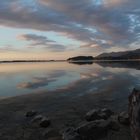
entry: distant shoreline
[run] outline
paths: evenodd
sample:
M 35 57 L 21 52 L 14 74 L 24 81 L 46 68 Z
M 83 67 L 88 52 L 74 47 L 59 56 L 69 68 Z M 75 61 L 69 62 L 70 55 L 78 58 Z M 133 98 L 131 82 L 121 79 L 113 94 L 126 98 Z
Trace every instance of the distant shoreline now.
M 79 60 L 75 61 L 77 60 L 71 60 L 67 62 L 105 62 L 103 61 L 108 62 L 109 61 L 114 62 L 112 61 L 116 62 L 118 62 L 121 61 L 119 62 L 125 61 L 129 62 L 130 61 L 140 61 L 140 59 L 122 59 L 118 60 L 120 59 L 116 60 L 111 60 L 107 59 L 109 60 Z
M 120 60 L 76 60 L 78 61 L 70 60 L 72 61 L 64 60 L 19 60 L 5 61 L 0 61 L 0 63 L 29 63 L 36 62 L 34 63 L 47 62 L 67 62 L 71 63 L 76 62 L 82 63 L 87 62 L 137 62 L 135 61 L 139 62 L 140 60 L 140 59 L 124 59 Z
M 29 62 L 27 63 L 38 62 L 36 63 L 41 62 L 62 62 L 67 60 L 13 60 L 11 61 L 0 61 L 0 63 L 26 63 Z

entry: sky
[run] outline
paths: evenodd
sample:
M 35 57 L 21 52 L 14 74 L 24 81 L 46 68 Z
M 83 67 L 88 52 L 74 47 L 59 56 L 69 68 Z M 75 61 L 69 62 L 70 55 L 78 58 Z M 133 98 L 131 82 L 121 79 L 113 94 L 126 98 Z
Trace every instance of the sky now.
M 0 5 L 0 60 L 27 59 L 66 59 L 73 56 L 84 55 L 89 55 L 96 56 L 104 52 L 108 52 L 125 51 L 140 48 L 139 44 L 140 42 L 140 0 L 1 0 Z

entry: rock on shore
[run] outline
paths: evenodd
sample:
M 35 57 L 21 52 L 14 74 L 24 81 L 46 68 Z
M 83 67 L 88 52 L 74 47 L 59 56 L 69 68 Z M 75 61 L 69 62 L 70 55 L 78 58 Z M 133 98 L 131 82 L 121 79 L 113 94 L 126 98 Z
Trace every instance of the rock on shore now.
M 118 114 L 115 115 L 114 112 L 109 109 L 105 108 L 101 109 L 94 109 L 90 111 L 87 113 L 85 119 L 87 120 L 80 125 L 75 128 L 70 128 L 66 130 L 63 134 L 63 139 L 66 140 L 97 140 L 102 138 L 107 137 L 108 133 L 111 131 L 120 131 L 120 127 L 121 127 L 123 123 L 118 121 Z M 126 121 L 125 118 L 127 116 L 121 116 L 121 119 Z
M 130 125 L 133 139 L 136 140 L 140 140 L 140 90 L 138 90 L 134 89 L 132 93 L 129 97 L 129 109 Z

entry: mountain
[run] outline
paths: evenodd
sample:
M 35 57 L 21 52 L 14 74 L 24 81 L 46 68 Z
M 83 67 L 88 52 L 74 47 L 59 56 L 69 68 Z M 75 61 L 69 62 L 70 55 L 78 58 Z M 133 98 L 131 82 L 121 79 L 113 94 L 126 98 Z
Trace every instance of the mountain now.
M 140 59 L 140 49 L 136 49 L 136 50 L 129 51 L 119 52 L 103 53 L 95 57 L 95 59 L 99 60 L 98 59 L 100 60 L 103 59 L 103 60 L 106 59 L 104 60 L 108 59 L 111 60 L 109 59 L 113 60 L 128 59 Z
M 115 52 L 107 53 L 103 53 L 95 57 L 89 56 L 78 56 L 67 59 L 67 61 L 72 62 L 77 61 L 81 61 L 81 62 L 85 61 L 100 60 L 131 60 L 129 59 L 133 60 L 136 59 L 140 59 L 140 49 L 138 49 L 134 50 L 121 52 Z

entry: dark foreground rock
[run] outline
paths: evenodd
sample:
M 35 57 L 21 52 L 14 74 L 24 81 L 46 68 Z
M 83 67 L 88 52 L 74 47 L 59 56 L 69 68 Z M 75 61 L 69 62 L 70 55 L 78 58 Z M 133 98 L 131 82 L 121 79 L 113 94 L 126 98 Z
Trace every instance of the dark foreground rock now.
M 92 140 L 96 139 L 97 140 L 101 138 L 103 138 L 107 136 L 109 131 L 119 131 L 120 127 L 117 121 L 116 121 L 111 118 L 107 120 L 98 120 L 87 122 L 85 122 L 76 128 L 74 129 L 75 128 L 70 128 L 66 130 L 63 134 L 63 139 L 66 140 Z
M 28 117 L 32 117 L 36 115 L 37 113 L 37 111 L 33 110 L 29 111 L 28 111 L 25 116 Z
M 36 123 L 42 120 L 44 116 L 40 115 L 38 115 L 34 117 L 31 121 L 32 123 Z
M 49 126 L 50 124 L 50 119 L 46 117 L 43 117 L 40 122 L 40 126 L 45 128 Z
M 110 129 L 114 131 L 119 131 L 120 130 L 120 126 L 118 122 L 118 121 L 113 118 L 111 118 L 110 121 Z
M 77 133 L 77 131 L 73 128 L 69 128 L 66 130 L 65 131 L 63 134 L 63 139 L 66 140 L 82 140 L 82 139 L 79 133 Z
M 131 130 L 133 139 L 136 140 L 140 140 L 140 91 L 135 89 L 134 89 L 132 93 L 129 97 L 129 108 L 130 124 Z
M 127 112 L 121 112 L 118 116 L 118 120 L 121 124 L 128 125 L 130 124 L 129 120 L 129 116 Z
M 39 115 L 35 115 L 38 113 L 35 113 L 31 111 L 30 111 L 28 115 L 28 117 L 32 117 L 31 122 L 31 123 L 41 126 L 39 127 L 44 127 L 44 128 L 48 127 L 51 123 L 50 119 L 47 117 L 40 114 Z M 27 118 L 27 115 L 26 116 Z
M 86 114 L 86 117 L 85 117 L 87 121 L 91 121 L 103 119 L 106 120 L 112 115 L 113 115 L 113 112 L 109 109 L 106 108 L 102 109 L 94 109 L 90 111 Z
M 97 109 L 89 111 L 86 115 L 86 120 L 89 120 L 82 123 L 78 126 L 75 128 L 70 128 L 66 130 L 63 134 L 63 139 L 66 140 L 94 140 L 94 139 L 98 140 L 98 139 L 106 137 L 110 131 L 118 131 L 120 130 L 120 126 L 116 116 L 110 116 L 114 113 L 111 110 L 107 109 Z M 106 117 L 101 117 L 104 116 Z M 93 121 L 90 120 L 92 119 Z M 103 114 L 105 115 L 102 115 Z M 102 118 L 104 119 L 101 119 Z
M 110 121 L 100 120 L 96 120 L 98 121 L 88 122 L 82 125 L 77 128 L 77 132 L 79 133 L 83 140 L 84 139 L 89 139 L 93 138 L 91 139 L 95 138 L 93 139 L 97 138 L 95 139 L 101 138 L 107 135 L 108 130 L 109 132 L 110 125 Z
M 60 140 L 62 140 L 62 135 L 58 132 L 60 131 L 50 128 L 52 129 L 47 129 L 43 132 L 43 136 L 48 140 L 48 139 L 52 139 L 55 140 L 53 139 L 57 140 L 55 139 Z

